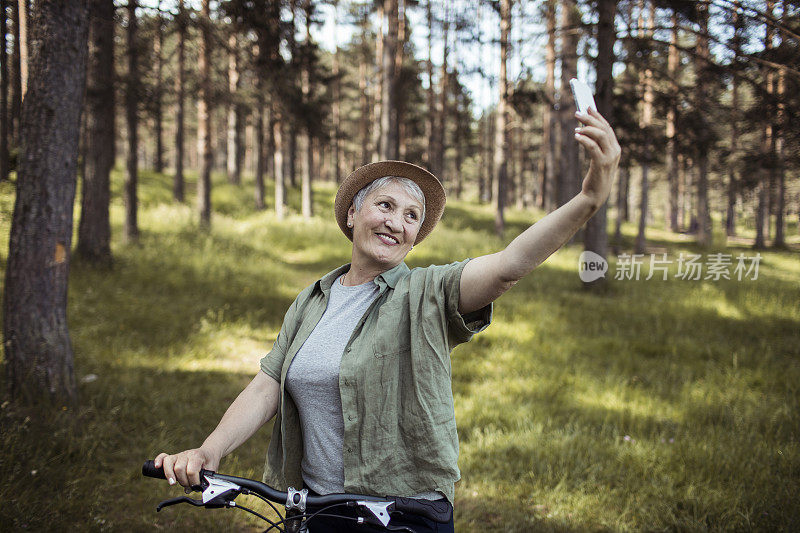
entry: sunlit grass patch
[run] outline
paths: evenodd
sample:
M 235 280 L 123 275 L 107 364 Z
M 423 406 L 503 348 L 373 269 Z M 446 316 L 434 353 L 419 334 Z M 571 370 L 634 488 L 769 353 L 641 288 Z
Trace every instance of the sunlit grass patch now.
M 681 280 L 673 262 L 665 279 L 613 279 L 620 262 L 612 254 L 607 287 L 600 295 L 583 290 L 578 275 L 579 242 L 560 250 L 495 303 L 493 325 L 452 353 L 453 389 L 460 442 L 462 480 L 456 490 L 456 531 L 711 530 L 793 530 L 800 526 L 797 508 L 800 412 L 800 260 L 796 252 L 763 250 L 758 279 Z M 267 210 L 255 211 L 251 175 L 236 187 L 214 172 L 212 227 L 200 228 L 193 196 L 197 173 L 187 173 L 187 203 L 172 202 L 172 175 L 144 172 L 140 181 L 140 243 L 123 243 L 122 168 L 112 174 L 113 268 L 99 271 L 77 261 L 72 265 L 68 311 L 80 397 L 78 412 L 24 411 L 7 404 L 0 411 L 0 475 L 6 481 L 0 491 L 0 519 L 12 529 L 144 530 L 201 528 L 226 531 L 255 529 L 256 521 L 235 512 L 172 508 L 155 515 L 156 501 L 182 493 L 138 474 L 142 461 L 163 450 L 173 451 L 199 445 L 252 376 L 276 337 L 285 312 L 298 291 L 349 259 L 350 244 L 333 221 L 334 183 L 318 183 L 315 189 L 315 216 L 307 221 L 299 215 L 299 191 L 290 189 L 288 216 L 278 221 L 272 209 L 273 189 L 267 185 Z M 455 261 L 496 251 L 544 213 L 509 209 L 505 237 L 494 236 L 494 214 L 490 206 L 450 200 L 441 225 L 407 257 L 410 267 Z M 222 463 L 225 472 L 259 479 L 271 429 L 269 425 Z M 652 229 L 651 252 L 677 259 L 681 253 L 756 254 L 742 245 L 701 252 L 690 237 Z M 0 231 L 8 235 L 14 185 L 0 182 Z M 630 253 L 636 227 L 628 222 L 619 252 Z M 0 265 L 6 262 L 8 241 L 0 241 Z M 41 487 L 61 496 L 45 503 Z

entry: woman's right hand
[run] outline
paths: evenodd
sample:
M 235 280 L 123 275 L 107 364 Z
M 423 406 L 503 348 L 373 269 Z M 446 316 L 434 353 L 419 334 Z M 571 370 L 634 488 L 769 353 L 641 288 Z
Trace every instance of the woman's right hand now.
M 166 478 L 171 485 L 175 484 L 176 480 L 182 486 L 187 487 L 200 484 L 199 474 L 201 469 L 217 471 L 221 459 L 208 450 L 201 447 L 202 448 L 191 449 L 172 455 L 165 453 L 159 454 L 154 460 L 154 466 L 157 468 L 163 467 Z

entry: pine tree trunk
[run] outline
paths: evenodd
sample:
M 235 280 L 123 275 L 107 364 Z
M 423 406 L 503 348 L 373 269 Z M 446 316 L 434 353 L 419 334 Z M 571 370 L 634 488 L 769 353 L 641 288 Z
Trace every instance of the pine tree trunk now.
M 539 198 L 538 206 L 548 212 L 553 210 L 555 201 L 553 193 L 555 179 L 556 141 L 555 84 L 555 75 L 556 11 L 557 5 L 555 0 L 546 0 L 546 21 L 548 38 L 545 51 L 546 79 L 544 89 L 544 99 L 543 107 L 541 155 L 539 159 L 539 168 L 538 173 L 540 182 L 539 189 Z
M 677 233 L 680 229 L 678 222 L 678 156 L 676 131 L 677 107 L 678 92 L 679 88 L 677 83 L 679 62 L 678 39 L 679 33 L 677 13 L 673 12 L 671 18 L 671 38 L 668 56 L 668 71 L 670 94 L 670 101 L 668 107 L 666 121 L 666 133 L 667 141 L 665 158 L 667 169 L 668 193 L 668 206 L 667 217 L 669 229 Z
M 303 134 L 303 162 L 301 192 L 301 213 L 303 218 L 310 219 L 313 215 L 313 197 L 312 184 L 313 162 L 313 141 L 312 132 L 308 126 L 305 126 Z M 305 35 L 305 46 L 307 51 L 303 56 L 303 66 L 301 76 L 301 91 L 304 103 L 308 104 L 310 98 L 311 84 L 311 69 L 309 63 L 310 59 L 307 55 L 310 53 L 311 41 L 310 20 L 312 16 L 312 12 L 310 0 L 306 0 L 304 5 L 305 11 L 306 30 Z
M 426 63 L 426 70 L 428 82 L 428 87 L 426 91 L 426 103 L 427 101 L 425 128 L 426 126 L 425 137 L 427 141 L 427 148 L 426 152 L 428 168 L 433 174 L 438 176 L 436 165 L 436 141 L 437 137 L 435 131 L 436 127 L 435 96 L 433 76 L 432 50 L 433 48 L 433 25 L 432 4 L 433 0 L 427 0 L 426 5 L 426 15 L 428 35 L 428 55 Z
M 6 35 L 7 31 L 6 0 L 0 0 L 0 181 L 7 180 L 9 172 L 9 155 L 8 100 L 8 62 L 7 58 Z
M 560 172 L 557 197 L 559 206 L 563 205 L 579 192 L 580 188 L 578 145 L 574 137 L 574 128 L 577 123 L 574 115 L 576 110 L 569 88 L 569 80 L 577 76 L 577 47 L 579 39 L 580 21 L 578 8 L 576 0 L 561 0 L 562 11 L 561 18 L 562 43 L 561 50 L 561 85 L 559 109 L 560 109 L 561 145 L 559 158 L 560 162 Z M 573 239 L 581 239 L 582 235 L 576 235 Z
M 384 101 L 384 74 L 383 70 L 384 50 L 384 35 L 385 21 L 384 4 L 382 0 L 378 0 L 378 13 L 377 18 L 379 22 L 379 27 L 376 34 L 375 77 L 374 108 L 372 138 L 372 151 L 371 158 L 376 161 L 381 159 L 381 146 L 383 134 L 382 127 L 382 121 Z
M 738 122 L 739 90 L 738 78 L 735 74 L 732 78 L 732 86 L 731 91 L 732 95 L 731 106 L 731 133 L 730 156 L 728 174 L 729 178 L 727 196 L 726 222 L 725 223 L 727 236 L 735 236 L 736 232 L 735 209 L 738 184 L 736 173 L 736 165 L 733 160 L 738 152 L 738 139 L 739 135 Z M 738 13 L 733 14 L 738 18 Z
M 613 110 L 613 80 L 614 48 L 616 37 L 615 24 L 616 0 L 599 0 L 598 5 L 597 43 L 596 85 L 595 89 L 598 111 L 605 117 L 611 117 Z M 606 259 L 608 250 L 607 219 L 607 208 L 605 202 L 591 219 L 587 222 L 584 237 L 584 249 L 595 253 Z M 596 289 L 605 284 L 606 278 L 602 277 L 592 282 L 584 283 L 585 287 Z
M 255 143 L 257 151 L 256 159 L 255 184 L 254 197 L 256 210 L 261 210 L 265 209 L 265 195 L 264 174 L 266 170 L 266 160 L 267 156 L 266 152 L 265 133 L 265 122 L 266 106 L 263 97 L 259 96 L 257 106 L 255 131 L 256 139 Z M 259 82 L 259 86 L 263 85 Z
M 776 133 L 775 138 L 775 152 L 776 166 L 774 170 L 776 174 L 777 182 L 777 188 L 775 229 L 775 239 L 772 245 L 776 248 L 783 248 L 786 246 L 785 241 L 784 220 L 786 188 L 785 178 L 784 143 L 784 133 L 786 126 L 785 94 L 786 74 L 785 69 L 781 68 L 778 74 L 777 91 L 778 110 L 777 111 L 775 129 Z
M 372 153 L 370 146 L 370 132 L 369 127 L 371 116 L 369 102 L 369 97 L 367 91 L 367 58 L 362 56 L 359 66 L 359 81 L 360 103 L 361 114 L 359 119 L 361 143 L 361 165 L 368 164 Z M 362 40 L 362 47 L 364 45 Z
M 394 160 L 398 159 L 397 114 L 397 100 L 395 62 L 396 47 L 398 46 L 398 0 L 383 0 L 387 31 L 384 39 L 382 64 L 383 70 L 381 117 L 381 132 L 380 157 L 384 160 Z
M 80 121 L 86 69 L 88 22 L 87 2 L 79 0 L 39 0 L 31 26 L 33 40 L 38 45 L 32 52 L 30 65 L 31 79 L 21 120 L 21 149 L 17 185 L 17 194 L 11 228 L 5 283 L 3 327 L 7 381 L 12 398 L 27 403 L 35 403 L 45 398 L 58 407 L 77 404 L 77 392 L 73 366 L 73 355 L 66 317 L 67 297 Z
M 705 113 L 708 108 L 709 99 L 706 92 L 709 77 L 707 65 L 710 61 L 708 26 L 709 11 L 709 0 L 703 0 L 698 3 L 698 11 L 700 18 L 700 30 L 698 34 L 696 48 L 698 76 L 698 82 L 696 86 L 696 108 L 698 112 Z M 697 156 L 697 166 L 698 170 L 697 181 L 697 220 L 698 224 L 697 233 L 698 244 L 703 247 L 711 246 L 712 239 L 712 225 L 708 195 L 708 155 L 706 150 L 699 150 Z
M 505 190 L 507 178 L 507 164 L 509 153 L 508 108 L 508 91 L 507 68 L 508 44 L 511 22 L 511 11 L 510 6 L 511 0 L 501 0 L 500 7 L 500 57 L 499 98 L 496 115 L 493 197 L 495 212 L 495 231 L 498 236 L 502 237 L 505 227 L 504 213 L 505 203 Z
M 334 5 L 334 32 L 335 50 L 333 56 L 333 65 L 332 108 L 333 130 L 332 157 L 334 179 L 335 183 L 339 184 L 342 178 L 341 167 L 341 120 L 340 116 L 341 96 L 341 85 L 339 59 L 340 54 L 338 40 L 338 3 Z
M 155 131 L 155 171 L 159 173 L 163 173 L 164 167 L 163 125 L 162 100 L 163 90 L 162 85 L 163 57 L 162 59 L 163 37 L 163 19 L 161 13 L 161 0 L 158 1 L 158 13 L 156 16 L 156 32 L 154 46 L 156 84 L 153 96 Z
M 635 253 L 644 254 L 646 249 L 646 228 L 649 212 L 649 155 L 652 149 L 649 142 L 645 144 L 645 158 L 641 163 L 640 212 L 637 236 L 635 241 L 634 248 Z M 653 73 L 650 65 L 650 61 L 648 57 L 646 68 L 640 72 L 639 84 L 643 98 L 639 126 L 646 138 L 649 138 L 648 131 L 652 123 L 653 103 L 654 96 L 653 89 Z M 639 7 L 639 27 L 643 28 L 645 24 L 647 29 L 642 36 L 645 40 L 652 40 L 655 14 L 655 4 L 651 1 L 649 8 L 647 23 L 643 19 L 645 7 L 645 0 L 640 0 Z
M 29 8 L 29 0 L 17 0 L 17 6 L 18 28 L 19 30 L 17 43 L 19 43 L 20 87 L 20 103 L 25 97 L 28 89 L 29 55 L 29 46 L 31 41 L 28 30 L 29 18 L 30 13 Z
M 227 112 L 226 153 L 226 167 L 228 182 L 237 185 L 241 183 L 241 118 L 241 106 L 238 102 L 239 96 L 239 60 L 238 39 L 235 32 L 232 28 L 228 41 L 228 87 L 231 99 Z
M 16 0 L 4 0 L 11 5 L 11 20 L 12 28 L 11 32 L 14 40 L 14 45 L 10 63 L 10 87 L 11 91 L 10 104 L 10 115 L 8 120 L 9 142 L 11 146 L 19 146 L 19 125 L 22 101 L 20 51 L 20 21 L 19 17 L 18 4 Z
M 111 261 L 109 208 L 110 192 L 110 173 L 113 167 L 115 158 L 114 31 L 114 0 L 91 0 L 89 54 L 86 91 L 87 107 L 86 125 L 88 137 L 85 155 L 85 169 L 82 192 L 81 212 L 76 253 L 86 260 L 96 264 L 109 265 Z
M 435 164 L 436 172 L 434 173 L 441 181 L 445 182 L 445 174 L 446 166 L 445 162 L 446 136 L 448 109 L 447 101 L 448 87 L 448 57 L 449 19 L 450 15 L 449 10 L 449 3 L 446 2 L 442 23 L 443 49 L 439 85 L 439 103 L 437 111 L 437 124 L 434 130 L 436 136 L 435 149 Z
M 185 89 L 185 43 L 187 30 L 186 21 L 187 14 L 184 8 L 184 0 L 178 0 L 178 10 L 177 25 L 178 41 L 177 48 L 178 60 L 176 82 L 177 101 L 176 106 L 176 131 L 175 142 L 176 146 L 175 165 L 175 174 L 173 182 L 173 198 L 179 202 L 185 202 L 185 183 L 183 171 L 184 153 L 184 111 Z
M 210 202 L 211 180 L 211 172 L 213 164 L 213 157 L 211 135 L 212 122 L 211 101 L 212 94 L 210 66 L 211 57 L 210 0 L 203 0 L 201 18 L 201 38 L 198 44 L 198 70 L 200 77 L 200 94 L 197 113 L 198 121 L 198 156 L 201 160 L 202 165 L 197 188 L 197 207 L 201 226 L 210 227 L 211 219 L 211 206 Z
M 273 133 L 274 147 L 274 163 L 275 185 L 275 205 L 276 217 L 281 221 L 285 216 L 285 183 L 283 171 L 283 150 L 282 115 L 276 102 L 273 101 L 273 107 L 270 114 L 272 122 L 271 128 Z
M 138 199 L 137 192 L 138 170 L 138 93 L 139 81 L 138 62 L 137 21 L 136 14 L 137 0 L 129 0 L 128 7 L 128 25 L 127 29 L 128 59 L 128 80 L 126 96 L 126 110 L 128 137 L 127 172 L 124 191 L 124 201 L 126 214 L 124 228 L 124 239 L 129 242 L 137 242 L 139 237 L 138 220 Z

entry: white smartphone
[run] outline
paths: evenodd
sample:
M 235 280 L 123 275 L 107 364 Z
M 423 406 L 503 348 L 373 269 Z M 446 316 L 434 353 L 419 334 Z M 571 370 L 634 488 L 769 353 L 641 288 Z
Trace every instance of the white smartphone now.
M 593 97 L 592 91 L 587 84 L 577 79 L 574 78 L 570 80 L 570 84 L 578 112 L 585 115 L 590 107 L 596 111 L 598 110 Z

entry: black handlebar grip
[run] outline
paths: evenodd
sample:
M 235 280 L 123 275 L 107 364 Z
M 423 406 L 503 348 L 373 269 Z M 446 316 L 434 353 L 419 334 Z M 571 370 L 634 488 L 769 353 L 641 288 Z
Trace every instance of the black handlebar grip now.
M 148 477 L 160 479 L 166 479 L 165 472 L 164 474 L 163 466 L 160 468 L 155 468 L 153 460 L 148 460 L 143 464 L 142 469 L 142 475 Z
M 401 511 L 422 516 L 439 523 L 447 523 L 452 519 L 453 513 L 453 508 L 446 500 L 438 501 L 396 497 L 395 500 L 395 509 Z

